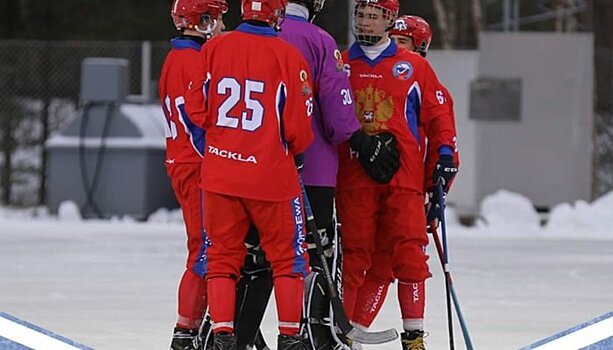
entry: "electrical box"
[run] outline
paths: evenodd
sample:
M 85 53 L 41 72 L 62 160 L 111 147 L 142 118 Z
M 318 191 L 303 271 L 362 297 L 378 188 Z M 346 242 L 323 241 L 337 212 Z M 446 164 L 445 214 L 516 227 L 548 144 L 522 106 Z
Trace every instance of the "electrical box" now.
M 85 103 L 108 102 L 124 102 L 129 92 L 129 62 L 127 59 L 113 58 L 87 58 L 83 60 L 81 70 L 81 89 L 80 93 L 81 101 Z

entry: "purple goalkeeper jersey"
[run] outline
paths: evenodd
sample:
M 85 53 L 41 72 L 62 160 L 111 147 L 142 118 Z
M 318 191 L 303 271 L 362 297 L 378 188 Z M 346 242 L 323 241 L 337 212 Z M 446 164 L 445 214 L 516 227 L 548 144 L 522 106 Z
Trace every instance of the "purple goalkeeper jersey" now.
M 281 27 L 280 37 L 300 50 L 309 65 L 313 79 L 315 101 L 312 122 L 312 128 L 315 136 L 312 143 L 305 152 L 305 161 L 302 175 L 305 185 L 335 187 L 338 168 L 338 152 L 337 145 L 346 141 L 361 127 L 355 115 L 352 92 L 347 74 L 344 70 L 344 66 L 341 55 L 333 38 L 325 31 L 301 17 L 288 14 Z

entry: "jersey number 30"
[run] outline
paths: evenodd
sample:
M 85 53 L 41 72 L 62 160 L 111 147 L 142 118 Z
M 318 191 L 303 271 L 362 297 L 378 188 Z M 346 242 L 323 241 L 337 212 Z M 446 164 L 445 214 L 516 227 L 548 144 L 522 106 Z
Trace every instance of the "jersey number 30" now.
M 259 81 L 245 80 L 244 85 L 244 94 L 242 93 L 243 87 L 235 78 L 222 78 L 217 85 L 217 93 L 220 95 L 228 96 L 220 106 L 218 110 L 217 126 L 232 128 L 239 128 L 239 123 L 242 130 L 251 131 L 255 131 L 262 125 L 264 108 L 260 102 L 254 98 L 253 94 L 260 94 L 264 93 L 264 83 Z M 243 111 L 240 117 L 228 115 L 230 112 L 240 101 L 242 97 L 247 110 Z

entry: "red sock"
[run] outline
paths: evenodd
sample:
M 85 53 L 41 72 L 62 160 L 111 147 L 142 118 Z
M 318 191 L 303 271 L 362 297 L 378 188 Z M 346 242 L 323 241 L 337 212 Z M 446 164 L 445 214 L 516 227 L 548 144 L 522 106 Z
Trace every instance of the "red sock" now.
M 186 269 L 180 282 L 178 292 L 178 320 L 176 324 L 177 327 L 192 329 L 196 329 L 200 327 L 203 317 L 204 311 L 206 307 L 206 280 L 188 269 Z
M 302 313 L 302 308 L 304 285 L 303 279 L 297 276 L 279 276 L 274 279 L 274 288 L 279 324 L 279 333 L 285 335 L 295 335 L 299 333 L 300 322 Z
M 213 330 L 215 334 L 222 332 L 233 333 L 234 327 L 233 323 L 235 310 L 236 288 L 236 281 L 229 277 L 214 277 L 208 280 L 208 293 L 209 307 L 211 318 L 214 323 Z
M 364 283 L 359 289 L 357 296 L 357 300 L 354 307 L 352 321 L 366 328 L 370 327 L 380 310 L 385 300 L 389 287 L 389 283 L 378 282 L 367 278 Z
M 418 283 L 406 283 L 398 282 L 398 296 L 401 310 L 402 320 L 417 319 L 423 319 L 425 312 L 425 284 L 423 281 Z

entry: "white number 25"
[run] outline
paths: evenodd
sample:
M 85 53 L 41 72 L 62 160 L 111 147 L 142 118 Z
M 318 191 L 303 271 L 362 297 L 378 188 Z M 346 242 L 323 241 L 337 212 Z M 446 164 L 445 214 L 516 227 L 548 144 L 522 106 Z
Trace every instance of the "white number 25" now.
M 252 93 L 260 94 L 264 92 L 264 83 L 259 81 L 246 80 L 244 85 L 245 89 L 243 98 L 247 111 L 242 111 L 240 119 L 241 129 L 248 131 L 256 131 L 262 124 L 264 108 L 260 102 L 252 97 Z M 239 128 L 239 117 L 227 115 L 239 102 L 241 98 L 241 85 L 235 78 L 223 78 L 218 84 L 217 89 L 217 93 L 221 95 L 229 95 L 221 105 L 218 110 L 218 117 L 216 125 L 231 128 Z M 248 111 L 252 112 L 250 118 Z

